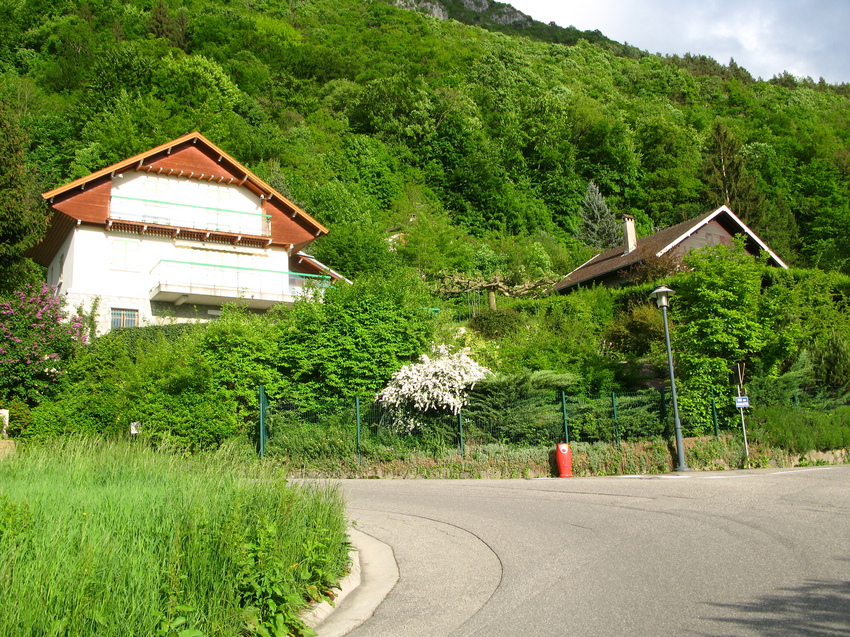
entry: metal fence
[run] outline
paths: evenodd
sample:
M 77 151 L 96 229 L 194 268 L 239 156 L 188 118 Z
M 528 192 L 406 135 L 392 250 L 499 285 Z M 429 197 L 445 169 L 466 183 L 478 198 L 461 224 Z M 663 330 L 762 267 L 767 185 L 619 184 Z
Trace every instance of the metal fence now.
M 495 406 L 472 403 L 456 413 L 393 411 L 378 403 L 358 398 L 308 406 L 285 402 L 270 403 L 261 385 L 260 405 L 259 450 L 262 457 L 270 444 L 317 456 L 325 453 L 349 450 L 361 459 L 365 449 L 371 453 L 380 448 L 403 448 L 431 451 L 456 449 L 463 457 L 469 448 L 495 443 L 516 446 L 554 445 L 560 442 L 608 442 L 619 446 L 623 442 L 671 435 L 673 424 L 672 408 L 666 391 L 650 390 L 589 395 L 569 395 L 564 392 L 539 392 L 510 404 Z M 738 411 L 729 408 L 733 401 L 731 395 L 712 399 L 709 417 L 716 437 L 723 430 L 741 429 Z

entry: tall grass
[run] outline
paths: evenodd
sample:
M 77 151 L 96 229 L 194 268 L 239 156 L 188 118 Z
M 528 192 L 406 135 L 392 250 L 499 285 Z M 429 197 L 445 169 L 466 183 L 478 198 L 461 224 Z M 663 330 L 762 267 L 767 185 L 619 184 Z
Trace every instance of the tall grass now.
M 843 406 L 830 410 L 825 410 L 773 407 L 764 407 L 754 410 L 751 420 L 750 429 L 752 437 L 767 444 L 778 446 L 796 453 L 842 449 L 850 448 L 850 406 Z
M 50 446 L 28 447 L 0 461 L 0 635 L 34 636 L 226 635 L 275 633 L 274 626 L 299 634 L 298 611 L 308 599 L 317 599 L 348 567 L 342 499 L 328 488 L 293 488 L 279 475 L 266 475 L 256 462 L 250 463 L 230 446 L 216 453 L 192 456 L 152 450 L 139 441 L 65 440 Z

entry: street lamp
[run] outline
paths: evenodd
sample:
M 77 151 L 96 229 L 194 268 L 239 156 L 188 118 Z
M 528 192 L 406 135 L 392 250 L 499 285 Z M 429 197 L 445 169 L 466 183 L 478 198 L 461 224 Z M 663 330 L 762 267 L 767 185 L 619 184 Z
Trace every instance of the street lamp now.
M 658 306 L 662 310 L 665 334 L 672 397 L 674 416 L 674 423 L 678 460 L 678 466 L 674 469 L 677 471 L 687 471 L 691 469 L 685 464 L 684 447 L 680 419 L 679 415 L 672 352 L 667 313 L 667 309 L 669 306 L 669 297 L 674 291 L 665 286 L 660 286 L 653 291 L 650 295 L 656 302 Z

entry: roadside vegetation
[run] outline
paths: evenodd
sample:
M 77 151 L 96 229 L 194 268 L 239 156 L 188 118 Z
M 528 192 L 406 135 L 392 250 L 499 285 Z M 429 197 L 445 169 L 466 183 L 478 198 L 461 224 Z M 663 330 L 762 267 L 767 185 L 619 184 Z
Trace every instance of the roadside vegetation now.
M 279 471 L 265 469 L 251 461 L 252 449 L 229 443 L 216 452 L 186 455 L 176 448 L 152 448 L 144 442 L 101 438 L 65 438 L 46 444 L 27 444 L 0 461 L 0 634 L 25 636 L 68 635 L 187 637 L 247 635 L 278 636 L 310 634 L 297 615 L 309 603 L 328 598 L 330 587 L 348 570 L 348 559 L 342 498 L 332 488 L 289 485 Z
M 743 365 L 755 436 L 796 453 L 847 446 L 845 409 L 850 371 L 850 280 L 843 275 L 798 269 L 782 271 L 763 265 L 737 245 L 696 252 L 686 259 L 689 271 L 616 290 L 601 288 L 538 299 L 499 298 L 500 309 L 470 311 L 465 295 L 439 294 L 404 268 L 330 289 L 322 302 L 307 298 L 262 315 L 230 306 L 216 322 L 122 329 L 100 336 L 85 333 L 86 317 L 55 317 L 43 323 L 31 319 L 45 308 L 57 311 L 48 291 L 33 292 L 27 305 L 6 304 L 0 327 L 21 337 L 21 350 L 38 346 L 39 356 L 11 352 L 0 363 L 0 405 L 12 411 L 8 434 L 23 440 L 48 440 L 67 434 L 122 436 L 134 424 L 148 439 L 192 450 L 214 449 L 234 437 L 257 441 L 260 384 L 274 405 L 289 405 L 289 420 L 277 425 L 275 435 L 286 436 L 311 453 L 338 457 L 355 451 L 353 414 L 323 417 L 321 429 L 296 417 L 297 412 L 321 412 L 326 404 L 345 404 L 350 412 L 357 397 L 366 405 L 379 397 L 392 412 L 390 432 L 415 434 L 417 445 L 430 430 L 416 415 L 464 414 L 488 432 L 482 442 L 519 446 L 553 442 L 534 425 L 552 417 L 538 405 L 543 396 L 562 391 L 570 400 L 664 387 L 667 371 L 659 312 L 646 297 L 656 283 L 665 282 L 676 288 L 671 312 L 684 434 L 690 438 L 713 434 L 715 417 L 722 432 L 740 431 L 739 414 L 732 404 L 729 371 L 734 362 Z M 609 417 L 588 407 L 569 413 L 574 442 L 614 442 Z M 623 440 L 648 439 L 666 432 L 657 408 L 629 409 L 620 412 Z

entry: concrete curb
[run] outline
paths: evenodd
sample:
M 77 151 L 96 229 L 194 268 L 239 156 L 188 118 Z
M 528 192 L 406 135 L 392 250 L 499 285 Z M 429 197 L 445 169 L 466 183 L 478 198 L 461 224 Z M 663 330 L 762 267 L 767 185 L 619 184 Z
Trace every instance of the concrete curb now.
M 351 573 L 341 581 L 339 587 L 340 591 L 333 606 L 328 602 L 321 603 L 304 616 L 305 623 L 316 630 L 319 637 L 341 637 L 369 619 L 396 584 L 399 578 L 399 573 L 393 552 L 390 546 L 358 530 L 352 528 L 347 532 L 354 549 L 349 553 L 352 565 Z
M 338 592 L 332 603 L 329 601 L 324 601 L 317 605 L 307 612 L 302 615 L 303 622 L 311 628 L 315 628 L 327 619 L 349 594 L 361 585 L 361 568 L 358 549 L 354 545 L 354 540 L 351 541 L 353 547 L 348 554 L 351 567 L 351 572 L 341 580 L 336 588 Z M 351 538 L 351 528 L 347 533 Z

